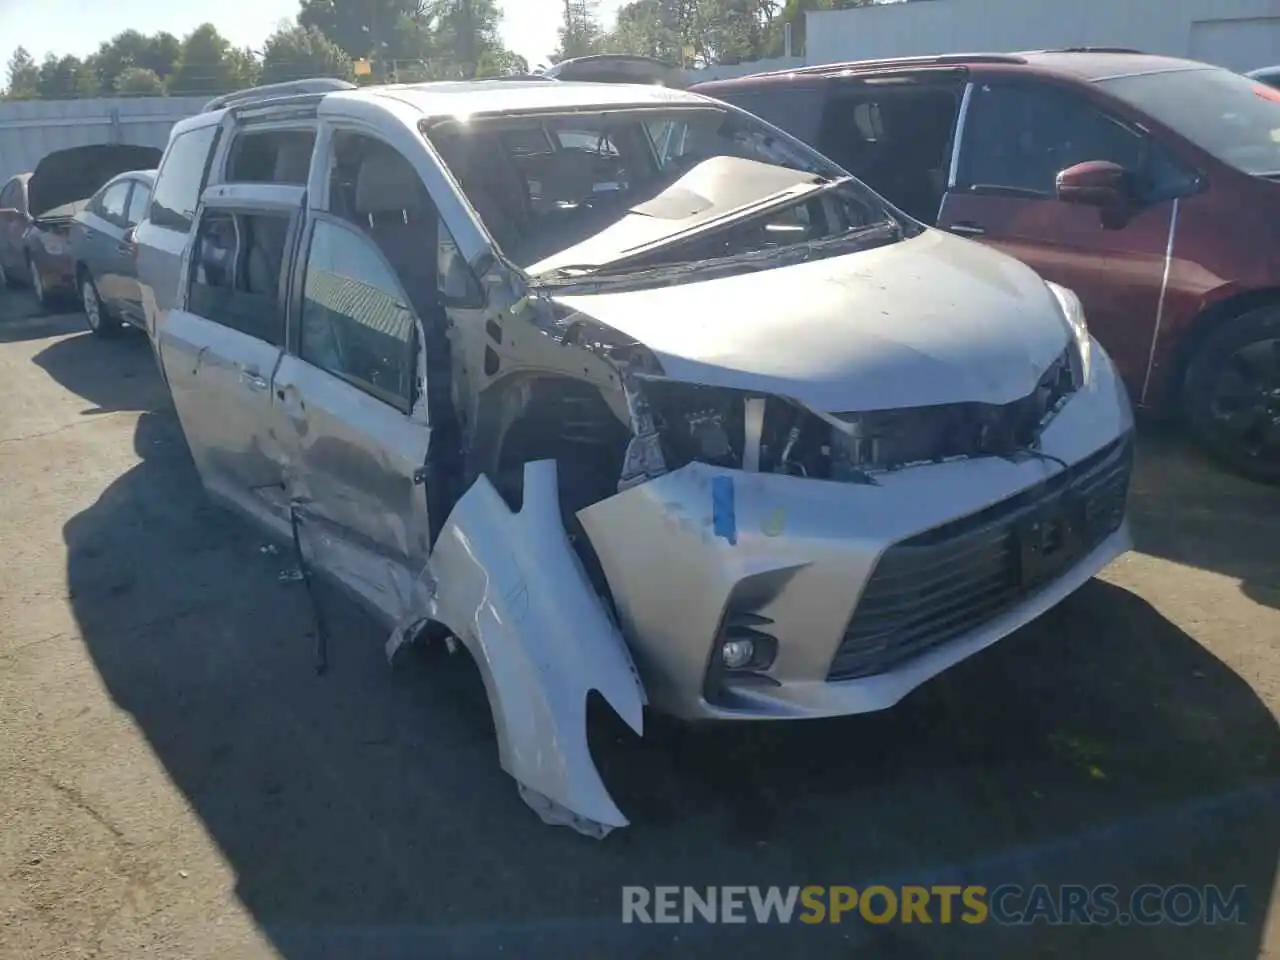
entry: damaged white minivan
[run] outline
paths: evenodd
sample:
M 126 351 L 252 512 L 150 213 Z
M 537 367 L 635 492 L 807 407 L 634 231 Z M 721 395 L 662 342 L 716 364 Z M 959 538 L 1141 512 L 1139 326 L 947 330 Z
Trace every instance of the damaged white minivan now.
M 253 92 L 176 127 L 173 142 L 196 131 L 210 151 L 188 170 L 192 226 L 175 305 L 156 324 L 156 346 L 196 463 L 208 491 L 286 536 L 296 531 L 307 565 L 354 592 L 388 623 L 388 651 L 424 635 L 455 637 L 479 665 L 494 716 L 501 763 L 542 818 L 598 836 L 627 823 L 592 764 L 585 728 L 587 694 L 595 690 L 638 733 L 644 705 L 685 719 L 785 719 L 877 711 L 1052 607 L 1130 546 L 1125 506 L 1132 459 L 1132 411 L 1108 357 L 1091 338 L 1077 298 L 1009 257 L 919 225 L 810 149 L 736 107 L 662 87 L 528 81 Z M 181 206 L 161 167 L 157 198 Z

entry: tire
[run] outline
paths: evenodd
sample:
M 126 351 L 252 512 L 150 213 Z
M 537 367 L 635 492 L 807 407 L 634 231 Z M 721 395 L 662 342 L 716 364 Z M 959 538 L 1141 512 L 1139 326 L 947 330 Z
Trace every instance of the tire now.
M 1188 367 L 1181 394 L 1183 412 L 1193 436 L 1211 455 L 1236 473 L 1260 482 L 1280 485 L 1280 304 L 1273 304 L 1247 312 L 1219 325 L 1199 346 Z
M 82 306 L 89 329 L 94 335 L 104 338 L 113 338 L 121 332 L 121 323 L 108 313 L 99 296 L 92 278 L 87 270 L 81 269 L 78 274 Z

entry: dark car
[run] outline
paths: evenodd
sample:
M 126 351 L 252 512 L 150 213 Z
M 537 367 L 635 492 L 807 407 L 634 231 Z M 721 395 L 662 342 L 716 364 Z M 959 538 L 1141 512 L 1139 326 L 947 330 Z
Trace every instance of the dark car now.
M 1257 69 L 1246 74 L 1246 76 L 1266 84 L 1271 87 L 1280 88 L 1280 65 Z
M 27 182 L 32 174 L 22 173 L 11 178 L 0 190 L 0 286 L 11 287 L 17 286 L 28 274 L 24 236 L 31 221 L 27 198 Z
M 149 210 L 155 170 L 137 170 L 118 175 L 101 188 L 75 218 L 70 235 L 70 256 L 87 322 L 92 332 L 101 336 L 114 336 L 126 323 L 146 330 L 141 291 L 137 275 L 137 247 L 135 229 Z
M 1143 407 L 1180 413 L 1205 445 L 1240 471 L 1261 479 L 1280 482 L 1280 241 L 1280 91 L 1238 74 L 1197 62 L 1111 49 L 1078 49 L 1007 55 L 953 55 L 819 66 L 697 85 L 693 90 L 739 105 L 812 144 L 918 220 L 1011 252 L 1050 280 L 1076 290 L 1086 309 L 1091 330 L 1115 360 L 1135 401 Z
M 162 152 L 154 147 L 120 144 L 95 144 L 56 151 L 44 156 L 25 183 L 29 216 L 22 244 L 22 256 L 26 273 L 39 302 L 47 304 L 56 297 L 77 292 L 76 273 L 70 246 L 70 231 L 75 218 L 104 184 L 123 171 L 154 168 L 158 163 Z
M 645 56 L 613 54 L 598 54 L 564 60 L 543 71 L 542 76 L 564 81 L 631 83 L 660 85 L 683 90 L 687 85 L 683 72 L 673 65 Z

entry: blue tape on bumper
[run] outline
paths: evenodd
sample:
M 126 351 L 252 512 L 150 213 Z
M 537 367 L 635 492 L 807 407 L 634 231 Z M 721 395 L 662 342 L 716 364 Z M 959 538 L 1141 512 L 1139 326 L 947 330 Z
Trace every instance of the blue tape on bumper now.
M 733 477 L 721 475 L 712 478 L 711 485 L 713 516 L 713 527 L 715 535 L 726 540 L 732 545 L 736 545 L 737 540 L 736 525 L 735 496 Z

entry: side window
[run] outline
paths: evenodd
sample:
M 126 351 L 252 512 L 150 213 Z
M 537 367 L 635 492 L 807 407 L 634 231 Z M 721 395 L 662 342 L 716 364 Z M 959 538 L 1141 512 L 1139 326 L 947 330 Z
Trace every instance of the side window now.
M 226 179 L 233 182 L 267 182 L 302 185 L 307 183 L 316 135 L 314 130 L 294 129 L 249 131 L 238 133 L 232 143 L 228 161 Z
M 158 173 L 153 192 L 150 219 L 154 224 L 184 232 L 190 230 L 205 177 L 209 156 L 217 131 L 215 124 L 183 133 L 173 141 Z
M 134 188 L 129 200 L 125 216 L 125 222 L 128 227 L 136 226 L 146 215 L 151 199 L 150 185 L 142 181 L 134 181 Z
M 416 367 L 416 324 L 407 297 L 395 275 L 370 238 L 353 229 L 323 220 L 316 222 L 308 251 L 301 315 L 300 357 L 304 360 L 339 377 L 407 414 L 413 404 Z
M 216 210 L 206 210 L 202 217 L 193 246 L 187 310 L 200 316 L 277 346 L 283 345 L 285 327 L 280 295 L 280 277 L 286 249 L 290 223 L 289 218 L 278 214 L 251 214 Z
M 976 86 L 967 118 L 957 188 L 980 192 L 994 191 L 1037 198 L 1054 196 L 1057 172 L 1081 162 L 1092 160 L 1109 160 L 1137 174 L 1146 170 L 1148 138 L 1099 111 L 1092 103 L 1067 91 L 1037 83 Z
M 103 192 L 99 199 L 98 204 L 100 215 L 109 220 L 123 224 L 128 196 L 131 181 L 125 180 L 114 184 Z

